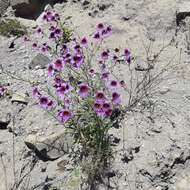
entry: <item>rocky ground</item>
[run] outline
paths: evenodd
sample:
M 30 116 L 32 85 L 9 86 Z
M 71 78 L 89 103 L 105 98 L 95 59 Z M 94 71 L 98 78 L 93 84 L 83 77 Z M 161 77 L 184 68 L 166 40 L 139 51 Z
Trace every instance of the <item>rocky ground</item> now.
M 133 111 L 129 112 L 122 123 L 122 127 L 111 131 L 118 141 L 115 147 L 115 160 L 112 164 L 112 172 L 108 175 L 110 187 L 100 186 L 99 189 L 129 190 L 190 190 L 190 119 L 189 115 L 190 107 L 190 68 L 189 64 L 190 48 L 190 29 L 188 17 L 190 13 L 190 2 L 184 0 L 178 1 L 170 0 L 77 0 L 68 0 L 54 5 L 54 9 L 64 18 L 70 16 L 69 26 L 81 35 L 91 33 L 98 22 L 109 23 L 113 28 L 113 36 L 106 42 L 108 47 L 130 48 L 135 58 L 134 64 L 144 65 L 148 59 L 158 56 L 154 63 L 153 76 L 159 73 L 165 69 L 156 82 L 154 87 L 147 92 L 152 96 L 144 99 Z M 37 189 L 42 190 L 50 189 L 71 190 L 84 189 L 79 187 L 81 176 L 80 168 L 75 168 L 74 172 L 70 170 L 68 154 L 72 139 L 64 135 L 64 129 L 37 106 L 30 97 L 31 87 L 28 83 L 0 73 L 0 79 L 7 85 L 10 92 L 10 97 L 0 100 L 0 190 L 20 189 L 29 190 Z M 0 35 L 0 64 L 14 76 L 20 76 L 26 80 L 33 81 L 46 82 L 46 66 L 50 59 L 34 52 L 28 44 L 23 43 L 23 39 L 6 38 Z M 30 29 L 35 26 L 42 24 L 39 18 L 32 20 L 17 18 Z M 121 74 L 128 80 L 128 73 L 122 69 Z M 10 10 L 1 12 L 10 18 Z M 13 40 L 15 45 L 13 48 L 8 48 Z M 35 34 L 31 33 L 29 37 L 36 39 Z

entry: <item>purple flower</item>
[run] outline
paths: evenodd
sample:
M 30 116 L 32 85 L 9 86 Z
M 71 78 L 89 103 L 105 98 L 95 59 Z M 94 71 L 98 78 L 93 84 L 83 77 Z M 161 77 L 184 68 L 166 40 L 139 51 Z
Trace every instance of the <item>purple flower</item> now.
M 81 43 L 82 47 L 87 47 L 88 43 L 87 39 L 88 38 L 84 37 L 81 39 Z
M 62 71 L 64 67 L 64 63 L 62 59 L 60 58 L 58 58 L 58 59 L 54 61 L 53 65 L 54 69 L 58 71 Z
M 73 115 L 72 114 L 69 110 L 64 109 L 60 111 L 59 111 L 57 115 L 58 120 L 63 123 L 64 123 L 71 119 Z
M 45 52 L 50 50 L 51 49 L 49 45 L 47 43 L 43 43 L 41 49 L 42 52 Z
M 32 90 L 32 95 L 34 99 L 39 99 L 41 97 L 41 93 L 39 91 L 37 87 L 34 87 Z
M 120 104 L 121 103 L 121 99 L 120 94 L 116 93 L 118 92 L 113 92 L 112 95 L 112 100 L 113 104 Z
M 99 41 L 101 38 L 100 33 L 98 32 L 94 34 L 93 37 L 96 41 Z
M 124 52 L 125 61 L 129 64 L 131 63 L 131 51 L 130 53 L 129 49 L 125 49 Z
M 39 95 L 35 95 L 40 97 L 38 97 L 39 101 L 39 105 L 43 108 L 48 110 L 52 110 L 55 106 L 55 102 L 54 101 L 49 99 L 48 97 Z M 39 92 L 36 92 L 36 94 L 39 94 Z
M 110 36 L 112 32 L 112 30 L 111 26 L 107 26 L 106 28 L 101 31 L 101 34 L 103 38 Z
M 80 88 L 78 92 L 78 93 L 81 98 L 86 98 L 87 97 L 89 93 L 89 89 L 88 85 L 84 84 L 80 84 L 79 88 Z
M 56 20 L 55 16 L 52 15 L 49 17 L 49 21 L 56 21 Z
M 94 69 L 90 69 L 89 72 L 89 73 L 92 77 L 96 75 L 94 74 L 96 74 Z
M 55 39 L 56 38 L 55 33 L 54 31 L 50 33 L 49 38 L 50 39 Z
M 80 45 L 79 44 L 75 44 L 77 45 L 74 45 L 74 49 L 76 54 L 82 54 L 82 49 Z
M 67 83 L 62 83 L 61 86 L 57 87 L 57 95 L 62 99 L 64 99 L 66 94 L 68 94 L 72 89 L 72 87 Z
M 55 102 L 53 100 L 49 100 L 49 102 L 47 104 L 47 110 L 53 110 L 51 109 L 55 108 Z
M 55 71 L 54 72 L 54 68 L 53 64 L 49 64 L 48 67 L 48 75 L 49 77 L 53 76 Z
M 103 51 L 101 54 L 101 59 L 105 61 L 108 60 L 109 56 L 109 52 L 107 51 Z
M 117 62 L 116 61 L 118 60 L 118 56 L 117 55 L 113 55 L 113 61 Z
M 97 30 L 103 30 L 104 28 L 104 27 L 103 23 L 99 23 L 97 26 Z
M 46 13 L 44 13 L 42 18 L 44 21 L 48 21 L 48 18 Z
M 126 62 L 129 64 L 131 64 L 131 56 L 127 57 L 126 58 Z
M 100 103 L 104 103 L 106 99 L 106 98 L 103 92 L 97 92 L 95 97 L 96 101 L 96 102 Z
M 104 117 L 105 113 L 102 108 L 102 104 L 97 102 L 95 102 L 93 106 L 93 108 L 97 115 L 101 117 Z
M 125 81 L 121 80 L 120 83 L 120 84 L 122 87 L 125 86 Z
M 25 35 L 23 39 L 24 41 L 25 42 L 30 41 L 30 39 L 26 36 Z
M 6 91 L 6 88 L 2 86 L 0 86 L 0 97 L 4 95 Z
M 110 104 L 105 102 L 104 104 L 103 102 L 102 108 L 105 112 L 106 111 L 110 109 L 111 109 L 111 105 Z
M 56 20 L 60 20 L 60 17 L 58 13 L 55 13 L 54 16 L 56 19 Z
M 117 81 L 113 80 L 111 81 L 110 82 L 110 87 L 113 89 L 117 88 L 118 84 Z
M 36 31 L 39 35 L 40 34 L 43 33 L 41 28 L 39 26 Z
M 33 43 L 32 46 L 33 48 L 37 48 L 37 43 Z
M 55 29 L 55 27 L 54 26 L 50 26 L 49 31 L 54 31 Z
M 58 87 L 57 90 L 57 94 L 60 98 L 64 99 L 66 92 L 66 87 L 62 85 L 63 86 Z
M 112 111 L 114 110 L 111 109 L 109 109 L 105 111 L 105 115 L 108 117 L 112 115 Z
M 95 102 L 93 106 L 93 108 L 97 115 L 101 117 L 106 117 L 111 116 L 112 112 L 111 105 L 108 103 L 102 103 L 104 104 L 96 102 Z
M 112 33 L 112 29 L 111 26 L 107 26 L 106 31 L 107 35 L 110 35 Z
M 64 101 L 64 105 L 67 109 L 70 105 L 71 101 L 67 98 L 65 98 Z
M 57 35 L 61 34 L 61 30 L 58 28 L 55 29 L 55 34 Z
M 103 106 L 99 103 L 98 102 L 94 103 L 94 106 L 93 107 L 95 111 L 100 111 L 102 107 Z
M 109 74 L 111 73 L 107 72 L 103 72 L 102 75 L 101 79 L 102 78 L 104 80 L 108 80 L 109 78 Z
M 47 109 L 49 101 L 48 97 L 44 96 L 41 96 L 39 99 L 39 103 L 42 108 Z
M 63 82 L 63 79 L 59 76 L 55 76 L 54 81 L 55 82 L 54 87 L 58 88 L 59 87 L 60 87 Z
M 84 60 L 83 56 L 79 54 L 75 54 L 72 58 L 72 62 L 71 60 L 73 66 L 77 68 L 78 68 L 83 64 Z

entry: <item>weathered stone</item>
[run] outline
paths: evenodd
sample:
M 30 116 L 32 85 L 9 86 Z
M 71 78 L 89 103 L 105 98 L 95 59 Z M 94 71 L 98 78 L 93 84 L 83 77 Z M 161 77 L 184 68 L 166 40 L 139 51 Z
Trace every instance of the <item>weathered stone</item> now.
M 1 121 L 0 119 L 0 130 L 4 130 L 8 128 L 7 127 L 10 121 Z
M 1 0 L 0 3 L 0 16 L 4 13 L 9 6 L 9 1 L 7 0 Z
M 39 54 L 36 55 L 33 59 L 29 65 L 29 69 L 45 69 L 50 62 L 50 59 L 44 55 L 39 53 Z
M 9 124 L 11 119 L 11 115 L 8 113 L 0 113 L 0 130 L 3 130 L 7 129 L 7 128 Z
M 43 13 L 44 8 L 47 4 L 54 5 L 56 3 L 61 2 L 65 2 L 62 0 L 63 1 L 59 0 L 11 0 L 10 4 L 15 10 L 15 14 L 16 16 L 28 19 L 34 19 L 38 18 L 39 14 L 40 15 L 42 11 Z
M 181 21 L 185 19 L 185 18 L 190 16 L 190 2 L 188 1 L 184 1 L 186 2 L 182 2 L 178 3 L 178 9 L 176 15 L 176 23 L 178 26 L 181 22 Z
M 44 11 L 48 11 L 52 10 L 52 6 L 49 4 L 47 4 L 44 9 Z
M 73 139 L 70 134 L 65 132 L 65 130 L 62 132 L 61 132 L 51 135 L 47 137 L 39 137 L 35 135 L 30 135 L 26 138 L 25 143 L 29 149 L 33 150 L 34 152 L 38 157 L 40 159 L 43 161 L 52 161 L 57 159 L 62 156 L 66 153 L 68 153 L 73 143 Z
M 28 98 L 26 94 L 24 93 L 14 93 L 12 96 L 11 100 L 12 104 L 14 102 L 25 104 L 29 103 L 28 102 Z

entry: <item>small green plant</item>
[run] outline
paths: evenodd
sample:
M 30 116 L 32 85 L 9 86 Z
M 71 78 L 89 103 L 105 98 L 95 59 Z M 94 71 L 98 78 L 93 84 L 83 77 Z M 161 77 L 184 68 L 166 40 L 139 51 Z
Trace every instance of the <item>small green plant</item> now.
M 8 37 L 14 36 L 19 37 L 20 37 L 24 35 L 28 33 L 27 32 L 26 27 L 22 25 L 19 21 L 15 20 L 8 19 L 6 20 L 1 20 L 0 23 L 0 35 L 2 35 Z
M 62 31 L 62 36 L 61 43 L 64 44 L 62 43 L 67 43 L 71 41 L 73 33 L 73 31 L 67 27 L 66 28 L 65 23 L 62 23 L 60 27 Z

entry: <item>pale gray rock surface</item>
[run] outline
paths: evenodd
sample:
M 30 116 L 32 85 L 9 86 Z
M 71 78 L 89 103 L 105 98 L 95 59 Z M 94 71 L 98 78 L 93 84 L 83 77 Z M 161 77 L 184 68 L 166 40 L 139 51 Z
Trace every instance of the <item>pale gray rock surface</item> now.
M 94 0 L 90 1 L 70 1 L 54 5 L 55 9 L 64 17 L 71 16 L 70 21 L 79 34 L 88 34 L 93 32 L 96 24 L 100 22 L 111 24 L 113 27 L 113 35 L 108 41 L 106 45 L 109 47 L 115 47 L 130 48 L 141 66 L 146 65 L 148 55 L 150 59 L 159 52 L 163 51 L 157 60 L 154 69 L 150 71 L 152 75 L 159 73 L 171 60 L 171 66 L 167 68 L 167 72 L 162 74 L 155 86 L 149 93 L 152 94 L 151 99 L 146 99 L 137 106 L 134 113 L 128 113 L 122 124 L 121 128 L 112 130 L 109 132 L 119 139 L 115 149 L 117 153 L 115 156 L 115 160 L 112 164 L 112 169 L 116 175 L 109 179 L 110 183 L 114 190 L 189 190 L 190 184 L 189 180 L 190 172 L 190 84 L 190 66 L 188 46 L 189 24 L 186 16 L 183 20 L 183 26 L 177 27 L 176 22 L 176 13 L 182 5 L 188 10 L 188 6 L 182 4 L 188 1 L 183 1 L 177 2 L 173 0 L 106 0 Z M 49 183 L 61 190 L 65 190 L 64 181 L 69 175 L 65 164 L 69 159 L 65 154 L 55 161 L 51 160 L 44 162 L 38 158 L 35 151 L 28 149 L 24 143 L 29 135 L 42 139 L 57 134 L 62 130 L 56 121 L 51 118 L 35 105 L 31 98 L 26 106 L 18 102 L 11 103 L 11 99 L 6 100 L 0 100 L 0 121 L 7 122 L 7 129 L 3 130 L 0 129 L 0 152 L 4 153 L 3 158 L 7 171 L 9 188 L 13 182 L 12 168 L 13 142 L 13 135 L 14 133 L 16 169 L 18 172 L 24 164 L 28 164 L 28 167 L 32 167 L 32 162 L 36 165 L 30 173 L 30 188 L 35 187 L 40 190 Z M 22 39 L 15 39 L 15 49 L 10 51 L 8 47 L 10 43 L 10 39 L 2 38 L 0 45 L 0 54 L 1 64 L 13 73 L 21 75 L 24 79 L 28 79 L 32 81 L 46 82 L 47 75 L 45 67 L 46 63 L 39 69 L 27 70 L 30 64 L 37 54 L 31 50 L 30 46 L 23 43 Z M 3 79 L 10 84 L 11 91 L 16 92 L 31 93 L 31 87 L 27 84 L 21 81 L 13 80 L 8 77 Z M 120 74 L 124 76 L 127 82 L 129 80 L 127 70 L 121 70 Z M 0 170 L 0 181 L 5 181 L 3 170 Z M 39 144 L 33 143 L 40 152 L 43 147 Z M 162 47 L 171 42 L 169 46 L 162 51 Z M 108 189 L 104 186 L 99 186 L 100 190 Z M 31 34 L 31 39 L 36 39 L 35 34 Z M 40 23 L 37 18 L 36 24 Z M 2 164 L 0 161 L 0 168 L 2 168 Z M 59 183 L 61 178 L 63 184 Z M 7 115 L 11 116 L 10 121 Z M 39 64 L 43 64 L 40 60 Z M 5 187 L 2 182 L 2 187 Z

